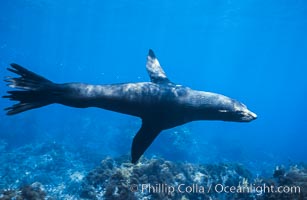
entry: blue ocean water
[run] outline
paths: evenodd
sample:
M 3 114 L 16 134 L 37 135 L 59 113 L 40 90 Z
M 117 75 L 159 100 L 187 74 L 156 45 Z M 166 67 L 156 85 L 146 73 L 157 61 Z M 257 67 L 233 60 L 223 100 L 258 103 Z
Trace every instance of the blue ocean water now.
M 307 2 L 303 0 L 261 0 L 215 1 L 211 0 L 179 1 L 148 0 L 144 1 L 130 0 L 109 1 L 83 0 L 76 1 L 26 0 L 12 0 L 0 2 L 0 77 L 11 75 L 6 69 L 13 61 L 58 83 L 69 82 L 81 82 L 100 84 L 149 81 L 145 66 L 147 52 L 150 48 L 154 50 L 169 78 L 173 82 L 201 90 L 219 93 L 240 100 L 258 115 L 258 119 L 249 123 L 240 123 L 203 121 L 191 123 L 171 130 L 162 132 L 145 154 L 148 158 L 156 156 L 175 161 L 185 161 L 197 163 L 234 162 L 244 163 L 259 171 L 266 166 L 303 162 L 307 162 L 306 132 L 307 68 Z M 7 117 L 4 111 L 0 113 L 0 140 L 12 149 L 28 144 L 52 141 L 74 147 L 80 151 L 87 149 L 89 156 L 95 157 L 97 163 L 106 156 L 113 157 L 130 154 L 131 142 L 141 123 L 140 119 L 95 108 L 83 109 L 70 108 L 59 105 L 50 106 L 30 111 L 14 116 Z M 13 104 L 6 99 L 0 99 L 1 109 Z M 8 89 L 3 81 L 0 85 L 0 92 L 3 96 Z

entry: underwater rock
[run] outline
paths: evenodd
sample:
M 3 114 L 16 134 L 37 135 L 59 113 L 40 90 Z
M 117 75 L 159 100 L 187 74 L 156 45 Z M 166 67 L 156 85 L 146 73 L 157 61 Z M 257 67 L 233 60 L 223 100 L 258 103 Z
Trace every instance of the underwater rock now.
M 18 196 L 18 191 L 16 190 L 11 189 L 7 189 L 7 190 L 0 191 L 0 200 L 7 200 L 16 199 L 17 194 Z
M 36 182 L 31 185 L 28 185 L 21 188 L 21 195 L 22 199 L 44 200 L 46 196 L 46 193 L 43 188 L 41 184 L 37 182 Z
M 20 193 L 24 196 L 34 195 L 36 192 L 40 192 L 34 183 L 41 183 L 44 187 L 44 192 L 47 197 L 43 199 L 50 199 L 51 197 L 55 199 L 68 199 L 63 197 L 68 195 L 72 196 L 79 193 L 84 177 L 92 167 L 92 164 L 86 164 L 79 155 L 59 144 L 52 142 L 47 143 L 41 143 L 23 146 L 12 150 L 7 150 L 7 152 L 0 157 L 0 161 L 2 165 L 0 169 L 0 199 L 16 199 L 17 193 Z M 36 196 L 39 197 L 43 197 L 42 192 Z
M 295 166 L 287 170 L 283 168 L 276 168 L 271 178 L 262 178 L 253 176 L 251 172 L 239 164 L 204 164 L 178 163 L 155 158 L 148 160 L 143 158 L 137 165 L 132 165 L 128 159 L 115 159 L 107 158 L 101 162 L 101 165 L 92 170 L 86 177 L 81 190 L 80 197 L 86 199 L 163 199 L 178 199 L 182 200 L 195 199 L 208 199 L 261 200 L 288 199 L 299 200 L 307 198 L 306 190 L 307 186 L 307 179 L 306 166 Z M 284 192 L 279 194 L 266 191 L 262 188 L 266 186 L 271 186 L 275 187 L 280 186 L 298 186 L 302 189 L 298 194 Z M 211 187 L 218 186 L 228 188 L 235 186 L 237 190 L 233 192 L 227 191 L 207 190 Z M 262 187 L 260 192 L 257 187 Z
M 209 199 L 220 198 L 219 194 L 212 192 L 200 191 L 204 188 L 208 189 L 209 184 L 214 184 L 237 185 L 244 179 L 252 179 L 252 174 L 241 166 L 236 164 L 202 165 L 186 163 L 177 163 L 160 159 L 151 159 L 149 160 L 143 159 L 136 165 L 132 165 L 129 160 L 114 160 L 107 158 L 100 163 L 102 164 L 90 172 L 86 177 L 79 197 L 86 199 L 99 199 L 98 196 L 108 199 L 195 199 Z M 187 191 L 171 191 L 170 188 L 179 188 L 183 190 L 186 188 Z M 231 198 L 235 195 L 223 195 Z
M 307 199 L 307 169 L 306 165 L 302 164 L 300 165 L 295 165 L 290 167 L 288 171 L 283 167 L 277 166 L 273 174 L 273 177 L 269 179 L 263 180 L 262 183 L 266 183 L 269 185 L 274 185 L 274 191 L 272 192 L 265 192 L 262 196 L 257 199 L 260 200 L 269 200 L 273 199 L 284 200 L 303 200 Z
M 5 190 L 0 193 L 0 200 L 13 200 L 11 199 L 18 200 L 45 200 L 46 196 L 46 192 L 45 192 L 43 187 L 41 183 L 36 182 L 30 185 L 26 185 L 18 189 L 14 190 Z
M 278 167 L 267 177 L 256 176 L 243 165 L 236 163 L 204 164 L 196 164 L 185 162 L 174 162 L 155 157 L 151 159 L 142 158 L 139 163 L 135 165 L 131 164 L 129 156 L 123 156 L 116 158 L 107 157 L 99 163 L 96 157 L 92 159 L 86 151 L 76 153 L 76 148 L 52 142 L 33 144 L 11 150 L 5 147 L 2 148 L 4 152 L 0 159 L 2 165 L 0 169 L 0 200 L 38 199 L 87 199 L 91 200 L 112 199 L 134 200 L 139 199 L 168 199 L 191 200 L 195 199 L 204 200 L 224 200 L 228 199 L 239 200 L 281 200 L 285 199 L 302 200 L 307 199 L 306 189 L 307 185 L 307 168 L 305 164 L 294 165 L 290 167 Z M 290 187 L 295 186 L 300 187 L 300 193 L 272 193 L 256 191 L 255 187 L 264 185 L 277 187 L 282 186 Z M 251 184 L 254 188 L 248 192 L 242 191 L 232 193 L 228 191 L 221 191 L 222 187 L 248 188 Z M 220 191 L 215 191 L 213 186 L 219 186 Z

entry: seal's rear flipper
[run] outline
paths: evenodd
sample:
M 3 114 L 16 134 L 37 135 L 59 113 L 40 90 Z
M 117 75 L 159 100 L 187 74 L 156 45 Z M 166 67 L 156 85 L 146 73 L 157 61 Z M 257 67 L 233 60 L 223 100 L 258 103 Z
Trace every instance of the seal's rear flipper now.
M 158 127 L 154 124 L 144 120 L 142 122 L 142 126 L 136 135 L 133 140 L 132 147 L 131 155 L 132 157 L 132 163 L 136 163 L 146 150 L 151 144 L 161 131 L 161 129 L 157 128 Z
M 9 87 L 19 89 L 15 91 L 10 91 L 6 92 L 10 95 L 4 96 L 2 98 L 8 98 L 14 101 L 19 101 L 19 103 L 5 109 L 7 111 L 7 115 L 12 115 L 16 114 L 32 109 L 41 107 L 49 104 L 54 103 L 53 98 L 57 90 L 57 85 L 47 79 L 24 68 L 17 64 L 11 64 L 12 68 L 8 68 L 8 70 L 21 76 L 17 78 L 8 77 L 4 80 L 9 83 L 7 84 Z

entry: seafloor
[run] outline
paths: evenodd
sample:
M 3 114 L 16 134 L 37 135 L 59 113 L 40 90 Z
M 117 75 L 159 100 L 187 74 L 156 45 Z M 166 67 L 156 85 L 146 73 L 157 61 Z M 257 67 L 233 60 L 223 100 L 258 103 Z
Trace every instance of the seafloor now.
M 271 175 L 264 177 L 254 174 L 242 165 L 238 163 L 198 164 L 183 162 L 174 162 L 156 158 L 148 159 L 144 158 L 136 165 L 130 164 L 128 155 L 116 158 L 106 157 L 99 163 L 92 162 L 98 158 L 89 157 L 86 152 L 78 151 L 57 143 L 40 143 L 36 145 L 30 145 L 9 149 L 3 141 L 0 145 L 1 158 L 0 179 L 0 200 L 6 200 L 10 199 L 19 200 L 23 199 L 32 200 L 47 199 L 51 200 L 62 199 L 121 199 L 125 200 L 140 199 L 178 199 L 182 200 L 193 199 L 203 199 L 207 200 L 222 199 L 270 200 L 275 199 L 281 200 L 286 199 L 300 200 L 307 199 L 307 165 L 303 163 L 287 167 L 277 166 L 271 170 Z M 277 187 L 286 186 L 285 190 L 281 193 L 258 190 L 264 185 Z M 293 186 L 299 187 L 300 191 L 287 191 Z M 237 188 L 233 192 L 229 190 L 231 186 Z

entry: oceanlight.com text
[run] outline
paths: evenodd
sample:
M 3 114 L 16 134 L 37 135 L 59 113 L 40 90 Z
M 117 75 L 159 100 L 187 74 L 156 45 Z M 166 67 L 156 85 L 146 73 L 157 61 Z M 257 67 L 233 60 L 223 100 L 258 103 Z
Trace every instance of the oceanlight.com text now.
M 130 186 L 130 190 L 133 192 L 150 193 L 162 193 L 166 194 L 179 193 L 183 194 L 190 193 L 200 194 L 217 193 L 252 193 L 257 195 L 261 195 L 265 193 L 272 193 L 297 194 L 301 193 L 301 188 L 298 186 L 276 186 L 264 184 L 258 185 L 253 184 L 245 185 L 231 186 L 220 184 L 201 185 L 197 184 L 188 185 L 184 184 L 179 184 L 175 186 L 159 183 L 161 184 L 140 184 L 136 185 L 136 184 Z

